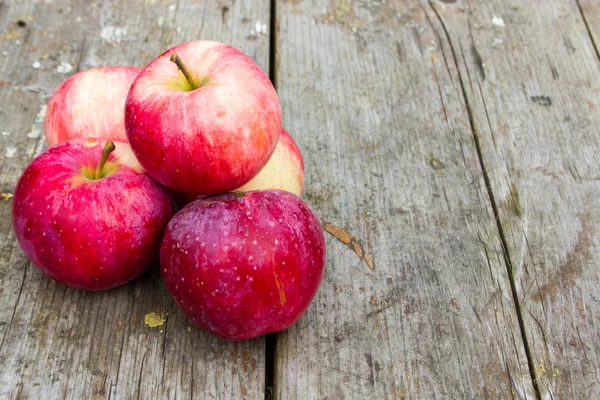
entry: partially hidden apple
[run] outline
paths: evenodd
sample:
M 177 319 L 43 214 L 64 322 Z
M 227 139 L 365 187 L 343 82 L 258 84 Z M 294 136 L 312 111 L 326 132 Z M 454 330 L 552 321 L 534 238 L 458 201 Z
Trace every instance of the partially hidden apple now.
M 304 165 L 302 156 L 298 147 L 294 140 L 286 130 L 282 129 L 280 133 L 279 140 L 273 154 L 263 169 L 252 179 L 247 183 L 235 190 L 243 192 L 271 189 L 278 189 L 290 192 L 298 196 L 302 196 L 304 185 Z
M 166 225 L 173 213 L 173 202 L 167 191 L 145 174 L 127 144 L 114 142 L 72 140 L 53 146 L 34 159 L 26 169 L 19 181 L 14 194 L 13 213 L 13 224 L 18 241 L 26 256 L 46 275 L 60 282 L 79 289 L 94 290 L 110 289 L 125 283 L 138 276 L 158 259 L 158 251 Z
M 279 138 L 275 151 L 263 169 L 249 182 L 235 190 L 237 192 L 243 192 L 273 189 L 285 190 L 298 196 L 302 196 L 304 185 L 304 165 L 302 156 L 298 147 L 291 136 L 286 130 L 282 129 Z M 204 196 L 195 194 L 185 193 L 175 193 L 176 200 L 179 205 L 183 206 L 195 200 Z
M 128 139 L 137 158 L 152 177 L 173 190 L 190 193 L 212 194 L 230 191 L 248 182 L 268 161 L 276 146 L 281 128 L 281 111 L 277 95 L 269 79 L 255 62 L 242 52 L 228 45 L 210 41 L 191 41 L 171 48 L 154 60 L 139 73 L 132 85 L 125 105 L 125 124 Z
M 168 289 L 184 312 L 201 328 L 219 337 L 234 340 L 243 340 L 286 329 L 296 321 L 307 308 L 316 293 L 324 274 L 326 252 L 323 232 L 317 216 L 300 198 L 288 192 L 277 190 L 268 190 L 259 192 L 231 193 L 207 197 L 191 203 L 177 213 L 169 223 L 161 246 L 160 267 Z
M 128 92 L 133 81 L 141 69 L 135 67 L 113 66 L 89 69 L 75 74 L 63 82 L 55 91 L 48 102 L 44 122 L 44 129 L 47 142 L 49 146 L 73 139 L 100 139 L 127 142 L 124 121 L 124 106 Z

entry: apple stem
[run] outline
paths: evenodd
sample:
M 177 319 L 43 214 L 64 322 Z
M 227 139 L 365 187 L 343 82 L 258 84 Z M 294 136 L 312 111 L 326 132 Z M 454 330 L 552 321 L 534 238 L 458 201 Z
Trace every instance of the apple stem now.
M 102 175 L 104 167 L 106 163 L 111 152 L 115 151 L 115 146 L 113 142 L 112 141 L 108 141 L 104 147 L 99 163 L 99 164 L 95 171 L 94 175 L 94 179 L 96 180 L 102 178 Z
M 193 90 L 197 89 L 198 87 L 195 83 L 191 76 L 191 75 L 183 62 L 176 53 L 175 53 L 170 56 L 170 61 L 175 63 L 181 72 L 182 72 L 192 89 Z

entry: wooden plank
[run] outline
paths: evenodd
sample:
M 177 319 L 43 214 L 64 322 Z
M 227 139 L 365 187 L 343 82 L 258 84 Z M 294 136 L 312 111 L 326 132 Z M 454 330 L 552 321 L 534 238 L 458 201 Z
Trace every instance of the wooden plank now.
M 264 396 L 264 339 L 235 344 L 210 337 L 191 324 L 172 301 L 156 267 L 134 282 L 118 289 L 100 293 L 86 293 L 70 289 L 47 279 L 27 261 L 18 247 L 11 225 L 11 201 L 0 204 L 0 347 L 0 398 L 233 398 L 258 398 Z M 268 36 L 251 36 L 257 21 L 269 21 L 269 0 L 223 1 L 187 1 L 99 2 L 55 0 L 51 2 L 28 1 L 0 3 L 0 119 L 2 123 L 0 139 L 0 191 L 11 194 L 21 172 L 32 157 L 44 148 L 41 110 L 56 86 L 70 74 L 80 69 L 103 65 L 143 65 L 167 48 L 180 42 L 199 38 L 219 40 L 233 44 L 255 58 L 264 69 L 268 66 L 269 46 Z M 161 326 L 151 327 L 144 324 L 144 316 L 153 311 L 166 320 Z M 74 69 L 68 74 L 59 74 L 56 67 L 66 62 Z M 39 61 L 39 70 L 32 66 Z
M 456 74 L 449 71 L 443 60 L 448 58 L 419 3 L 394 1 L 362 3 L 346 0 L 332 0 L 326 8 L 314 0 L 278 2 L 278 80 L 285 125 L 297 140 L 306 158 L 306 198 L 328 226 L 328 260 L 325 280 L 313 304 L 297 324 L 277 337 L 275 393 L 281 399 L 402 398 L 521 398 L 534 394 L 496 226 Z M 372 267 L 364 253 L 372 255 Z
M 577 0 L 577 4 L 582 17 L 583 22 L 586 26 L 593 50 L 594 50 L 599 61 L 600 61 L 600 0 Z
M 565 0 L 503 1 L 497 0 L 468 5 L 464 1 L 453 4 L 433 3 L 458 54 L 456 66 L 463 80 L 484 162 L 488 172 L 518 296 L 533 366 L 542 398 L 600 398 L 600 332 L 598 328 L 600 268 L 599 213 L 597 202 L 600 191 L 600 137 L 597 130 L 600 125 L 600 70 L 597 56 L 576 2 Z

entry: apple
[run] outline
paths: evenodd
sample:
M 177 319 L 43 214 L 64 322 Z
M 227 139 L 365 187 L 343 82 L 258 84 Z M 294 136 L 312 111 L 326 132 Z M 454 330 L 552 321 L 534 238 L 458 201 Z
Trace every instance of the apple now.
M 295 195 L 282 190 L 268 190 L 258 192 L 230 193 L 207 197 L 191 203 L 178 212 L 169 223 L 161 246 L 160 267 L 167 287 L 184 313 L 201 328 L 219 337 L 234 340 L 243 340 L 286 329 L 295 322 L 306 309 L 315 295 L 323 277 L 326 253 L 324 235 L 318 218 L 308 205 Z
M 139 73 L 130 89 L 125 106 L 125 125 L 128 139 L 137 158 L 150 175 L 165 186 L 180 192 L 207 194 L 226 192 L 241 186 L 255 176 L 268 161 L 276 146 L 281 128 L 281 110 L 277 95 L 269 79 L 255 62 L 240 51 L 228 45 L 211 41 L 191 41 L 171 48 L 154 60 Z
M 282 129 L 274 152 L 265 166 L 253 179 L 234 191 L 239 192 L 244 192 L 271 189 L 278 189 L 287 191 L 293 193 L 298 196 L 302 196 L 304 184 L 304 165 L 302 156 L 295 142 L 288 132 Z M 180 205 L 183 206 L 195 200 L 205 196 L 196 194 L 184 193 L 175 193 L 176 202 Z
M 159 248 L 165 228 L 173 212 L 173 202 L 166 190 L 146 175 L 127 144 L 99 141 L 72 140 L 51 147 L 34 159 L 25 170 L 18 183 L 13 198 L 13 225 L 19 243 L 25 254 L 43 273 L 57 281 L 76 288 L 90 290 L 100 290 L 109 289 L 123 284 L 139 275 L 158 259 Z
M 133 67 L 110 66 L 89 69 L 75 74 L 63 82 L 56 90 L 48 102 L 44 122 L 44 129 L 47 142 L 49 146 L 73 139 L 100 139 L 127 142 L 124 123 L 124 105 L 131 84 L 141 69 Z
M 263 169 L 253 178 L 247 183 L 234 191 L 244 192 L 269 189 L 278 189 L 287 191 L 293 193 L 298 196 L 302 196 L 304 184 L 304 165 L 302 156 L 298 147 L 288 132 L 282 129 L 280 133 L 279 140 L 273 154 Z

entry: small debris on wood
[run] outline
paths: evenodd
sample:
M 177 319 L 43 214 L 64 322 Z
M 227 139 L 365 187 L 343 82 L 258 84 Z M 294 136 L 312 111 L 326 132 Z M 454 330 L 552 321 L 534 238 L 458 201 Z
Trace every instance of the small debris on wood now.
M 104 43 L 116 46 L 126 39 L 127 35 L 127 27 L 104 26 L 102 30 L 100 36 Z
M 260 22 L 262 21 L 258 20 L 257 20 L 255 24 L 255 29 L 251 30 L 249 36 L 246 38 L 251 39 L 255 39 L 259 37 L 267 34 L 267 25 Z
M 23 20 L 18 20 L 17 23 L 18 26 L 22 28 L 26 27 L 27 25 L 27 23 Z
M 326 231 L 343 243 L 349 246 L 367 265 L 371 270 L 374 270 L 374 263 L 372 255 L 364 250 L 359 240 L 353 237 L 349 234 L 343 229 L 330 223 L 325 223 L 323 227 L 325 231 Z
M 56 72 L 63 74 L 66 74 L 72 71 L 73 70 L 73 66 L 69 63 L 65 62 L 61 62 L 61 64 L 56 68 Z
M 440 170 L 445 168 L 445 164 L 436 158 L 435 157 L 431 157 L 429 163 L 430 167 L 434 169 L 435 170 Z
M 7 147 L 5 151 L 5 156 L 6 158 L 10 158 L 14 157 L 17 152 L 17 149 L 14 147 Z
M 1 194 L 0 192 L 0 199 L 6 202 L 12 198 L 14 194 L 6 192 L 2 192 Z
M 158 313 L 154 312 L 150 312 L 144 316 L 144 324 L 145 324 L 152 328 L 162 326 L 166 321 L 166 319 L 160 316 Z
M 20 38 L 21 36 L 22 35 L 18 32 L 14 30 L 9 30 L 5 35 L 5 39 L 10 40 L 16 40 Z
M 333 225 L 329 223 L 324 224 L 324 229 L 335 237 L 342 242 L 346 244 L 350 244 L 352 238 L 346 231 L 339 227 Z
M 492 19 L 492 24 L 499 27 L 504 28 L 505 26 L 504 20 L 500 17 L 494 15 Z
M 531 100 L 535 103 L 542 106 L 548 107 L 552 105 L 552 101 L 550 97 L 548 96 L 540 95 L 542 96 L 531 96 Z

